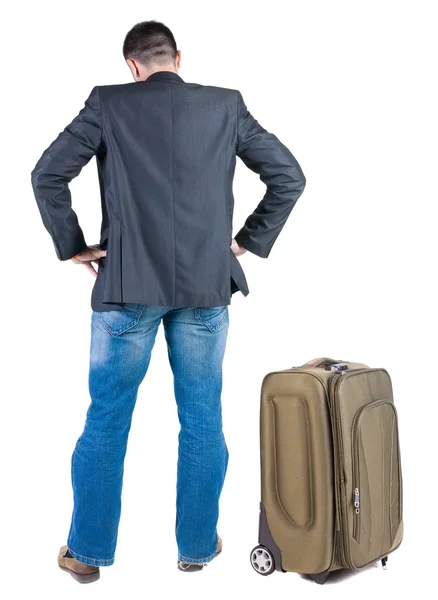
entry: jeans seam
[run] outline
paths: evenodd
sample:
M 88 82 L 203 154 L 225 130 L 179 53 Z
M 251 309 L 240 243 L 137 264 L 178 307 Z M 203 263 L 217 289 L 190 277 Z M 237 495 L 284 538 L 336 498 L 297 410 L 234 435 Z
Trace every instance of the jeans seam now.
M 216 556 L 217 550 L 210 555 L 204 558 L 202 558 L 196 559 L 187 557 L 179 553 L 179 558 L 180 562 L 185 562 L 189 564 L 201 564 L 207 562 L 209 562 Z
M 67 548 L 74 558 L 78 557 L 80 557 L 76 559 L 81 562 L 80 559 L 83 558 L 90 561 L 94 561 L 99 564 L 93 565 L 96 566 L 105 566 L 113 564 L 114 560 L 114 557 L 113 557 L 109 559 L 97 559 L 95 558 L 82 555 L 76 552 L 69 547 Z

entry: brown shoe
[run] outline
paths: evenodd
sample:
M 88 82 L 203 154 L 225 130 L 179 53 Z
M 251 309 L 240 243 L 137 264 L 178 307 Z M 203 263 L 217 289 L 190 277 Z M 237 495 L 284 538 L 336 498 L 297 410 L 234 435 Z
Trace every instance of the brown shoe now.
M 208 563 L 202 564 L 185 563 L 178 560 L 177 566 L 179 570 L 186 572 L 196 572 L 202 570 L 204 566 L 208 566 Z M 218 542 L 215 557 L 221 553 L 222 549 L 222 540 L 220 536 L 218 536 Z
M 98 566 L 90 565 L 79 561 L 74 558 L 66 557 L 65 556 L 69 546 L 65 545 L 60 548 L 58 559 L 58 564 L 61 569 L 69 573 L 74 579 L 80 583 L 90 583 L 100 579 L 100 571 Z

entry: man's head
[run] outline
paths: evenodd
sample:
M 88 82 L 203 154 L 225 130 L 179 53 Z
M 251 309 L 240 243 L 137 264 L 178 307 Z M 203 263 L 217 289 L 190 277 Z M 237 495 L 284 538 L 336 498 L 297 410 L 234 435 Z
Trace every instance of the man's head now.
M 180 66 L 181 55 L 181 51 L 177 50 L 175 39 L 169 28 L 162 23 L 155 21 L 146 21 L 137 24 L 129 31 L 125 38 L 123 46 L 123 55 L 136 81 L 143 81 L 149 77 L 153 72 L 166 70 L 170 71 L 177 72 Z

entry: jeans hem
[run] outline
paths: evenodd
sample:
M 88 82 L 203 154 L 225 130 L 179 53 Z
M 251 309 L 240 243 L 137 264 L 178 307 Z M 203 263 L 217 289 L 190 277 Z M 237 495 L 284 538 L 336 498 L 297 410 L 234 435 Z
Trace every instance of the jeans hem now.
M 68 546 L 68 550 L 71 555 L 77 560 L 86 564 L 94 566 L 109 566 L 114 563 L 115 557 L 108 559 L 98 559 L 84 556 L 74 551 Z
M 209 562 L 214 559 L 217 553 L 216 551 L 210 555 L 205 558 L 190 558 L 185 556 L 178 552 L 178 560 L 181 562 L 188 564 L 204 564 Z

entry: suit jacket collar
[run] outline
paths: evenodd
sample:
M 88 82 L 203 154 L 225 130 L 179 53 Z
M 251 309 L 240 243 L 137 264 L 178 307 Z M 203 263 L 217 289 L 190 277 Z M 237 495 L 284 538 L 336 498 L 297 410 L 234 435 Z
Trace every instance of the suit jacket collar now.
M 160 81 L 181 82 L 185 82 L 177 73 L 169 71 L 158 71 L 151 74 L 146 80 L 146 82 L 151 81 Z

